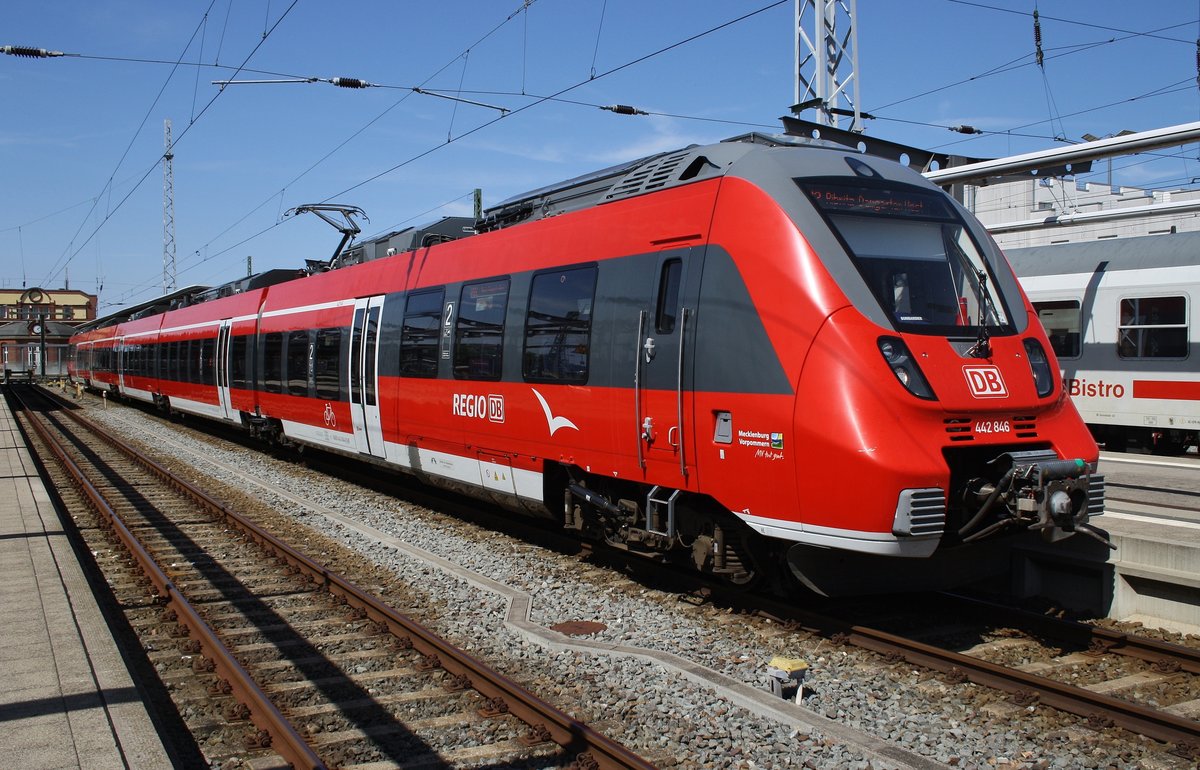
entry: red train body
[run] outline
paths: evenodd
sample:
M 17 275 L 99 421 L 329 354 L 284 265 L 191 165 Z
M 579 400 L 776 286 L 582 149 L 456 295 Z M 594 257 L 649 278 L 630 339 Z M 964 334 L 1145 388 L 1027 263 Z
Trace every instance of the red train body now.
M 1052 540 L 1082 530 L 1104 504 L 1095 444 L 1066 396 L 1047 339 L 1001 254 L 972 216 L 908 168 L 816 143 L 752 137 L 645 159 L 517 198 L 490 211 L 475 235 L 366 260 L 288 281 L 236 284 L 200 297 L 182 291 L 174 309 L 109 319 L 75 337 L 75 377 L 171 409 L 239 424 L 269 438 L 342 452 L 540 516 L 641 554 L 683 560 L 739 583 L 784 563 L 812 588 L 828 593 L 965 581 L 975 575 L 976 556 L 1017 532 L 1035 528 Z

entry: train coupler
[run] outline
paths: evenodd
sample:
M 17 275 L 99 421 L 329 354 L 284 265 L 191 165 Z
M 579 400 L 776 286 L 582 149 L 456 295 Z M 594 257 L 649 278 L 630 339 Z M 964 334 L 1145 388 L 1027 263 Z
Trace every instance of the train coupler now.
M 1061 459 L 1051 450 L 1006 452 L 987 464 L 996 480 L 976 479 L 968 485 L 967 502 L 976 502 L 978 507 L 968 522 L 958 532 L 964 543 L 978 540 L 1000 531 L 1017 527 L 1041 532 L 1044 538 L 1052 542 L 1064 539 L 1079 531 L 1111 545 L 1099 531 L 1086 525 L 1090 511 L 1102 509 L 1102 500 L 1091 499 L 1097 494 L 1103 495 L 1103 485 L 1092 471 L 1091 465 L 1082 459 Z

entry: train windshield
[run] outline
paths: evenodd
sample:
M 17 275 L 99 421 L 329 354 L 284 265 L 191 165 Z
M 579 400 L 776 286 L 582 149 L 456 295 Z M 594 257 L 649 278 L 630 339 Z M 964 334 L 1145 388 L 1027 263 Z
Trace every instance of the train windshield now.
M 1008 317 L 992 271 L 960 218 L 944 196 L 916 188 L 897 186 L 884 187 L 796 180 L 839 237 L 870 290 L 899 330 L 918 334 L 961 335 L 978 333 L 981 325 L 990 332 L 1011 333 Z

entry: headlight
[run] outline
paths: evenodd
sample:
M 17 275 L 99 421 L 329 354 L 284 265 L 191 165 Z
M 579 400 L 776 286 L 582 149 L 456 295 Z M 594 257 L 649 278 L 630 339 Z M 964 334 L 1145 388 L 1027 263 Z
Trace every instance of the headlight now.
M 878 343 L 880 352 L 898 380 L 910 393 L 919 398 L 927 400 L 936 400 L 934 393 L 905 344 L 900 338 L 892 337 L 880 337 Z
M 1030 338 L 1023 341 L 1034 380 L 1038 396 L 1043 398 L 1050 395 L 1054 388 L 1054 381 L 1053 374 L 1048 358 L 1042 345 L 1038 340 Z

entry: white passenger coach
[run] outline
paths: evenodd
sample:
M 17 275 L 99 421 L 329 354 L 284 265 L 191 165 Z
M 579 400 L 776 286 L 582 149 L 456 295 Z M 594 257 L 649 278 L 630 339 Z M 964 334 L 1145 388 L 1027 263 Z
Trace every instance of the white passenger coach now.
M 1196 444 L 1200 426 L 1200 350 L 1191 331 L 1192 305 L 1200 293 L 1200 233 L 1173 234 L 1050 245 L 1005 251 L 1047 331 L 1062 370 L 1065 388 L 1096 437 L 1108 449 L 1122 449 L 1131 441 L 1164 453 L 1179 453 Z

